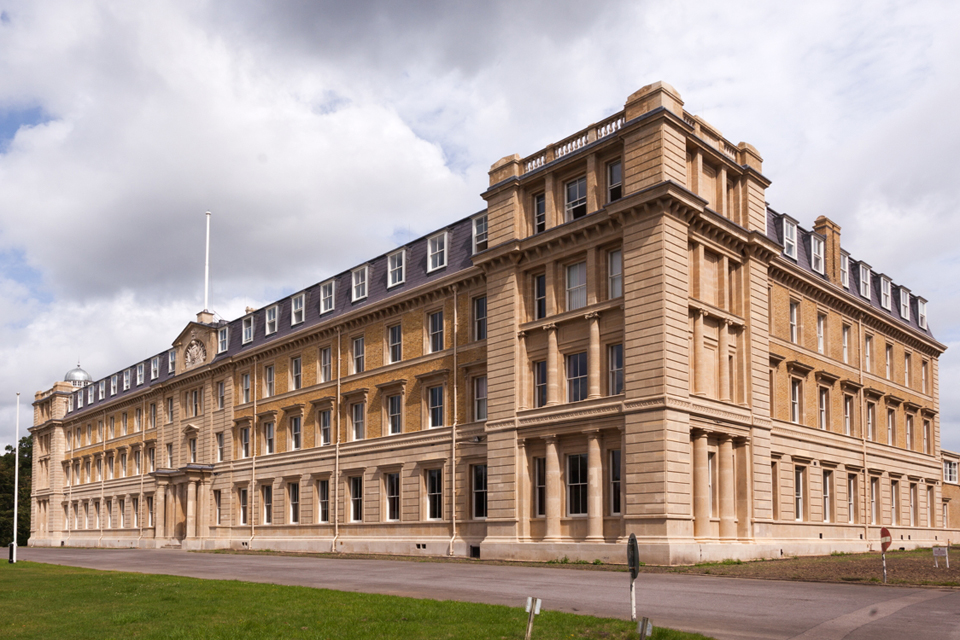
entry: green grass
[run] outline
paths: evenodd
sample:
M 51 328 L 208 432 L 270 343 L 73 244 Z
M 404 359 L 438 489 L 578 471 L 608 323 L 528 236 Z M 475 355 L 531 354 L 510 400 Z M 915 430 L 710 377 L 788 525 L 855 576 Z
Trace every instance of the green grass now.
M 357 639 L 380 638 L 426 639 L 523 638 L 527 615 L 522 608 L 363 594 L 299 587 L 91 570 L 25 562 L 0 565 L 0 637 L 7 639 L 47 638 L 242 639 L 284 638 L 299 639 Z M 635 626 L 626 621 L 544 611 L 536 619 L 533 637 L 537 640 L 565 638 L 623 640 L 637 637 Z M 654 640 L 698 640 L 705 636 L 656 628 Z

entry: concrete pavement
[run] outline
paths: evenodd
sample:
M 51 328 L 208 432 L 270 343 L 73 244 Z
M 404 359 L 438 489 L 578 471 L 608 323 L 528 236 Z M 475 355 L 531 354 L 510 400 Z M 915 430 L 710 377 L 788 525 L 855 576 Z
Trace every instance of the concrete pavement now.
M 20 548 L 17 555 L 21 560 L 112 570 L 306 586 L 351 591 L 522 606 L 528 595 L 540 597 L 547 609 L 610 617 L 629 617 L 629 574 L 571 569 L 499 566 L 476 563 L 443 563 L 195 553 L 173 550 L 128 550 Z M 684 575 L 642 574 L 637 581 L 638 612 L 651 618 L 656 625 L 703 633 L 721 640 L 745 639 L 862 640 L 960 640 L 960 590 L 905 588 L 858 585 L 787 582 Z

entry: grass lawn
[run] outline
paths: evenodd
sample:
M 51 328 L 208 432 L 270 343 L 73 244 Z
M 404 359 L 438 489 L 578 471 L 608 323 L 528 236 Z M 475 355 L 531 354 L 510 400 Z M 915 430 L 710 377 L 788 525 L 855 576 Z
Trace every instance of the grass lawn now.
M 21 562 L 0 565 L 0 637 L 5 639 L 48 638 L 80 639 L 143 638 L 172 639 L 200 638 L 249 639 L 278 638 L 309 639 L 359 639 L 388 638 L 419 639 L 460 638 L 472 640 L 485 638 L 523 639 L 527 615 L 522 608 L 352 593 L 299 587 L 91 570 L 45 564 Z M 618 640 L 638 637 L 631 622 L 546 611 L 535 619 L 534 640 L 569 638 Z M 705 636 L 657 628 L 653 637 L 659 640 L 697 640 Z

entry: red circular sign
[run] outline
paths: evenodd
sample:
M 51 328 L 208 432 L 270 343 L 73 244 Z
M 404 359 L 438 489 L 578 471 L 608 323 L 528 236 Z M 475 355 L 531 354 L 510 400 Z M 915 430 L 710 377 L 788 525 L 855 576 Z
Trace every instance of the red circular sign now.
M 880 531 L 880 538 L 882 549 L 884 552 L 891 546 L 892 540 L 892 536 L 887 528 L 883 527 Z

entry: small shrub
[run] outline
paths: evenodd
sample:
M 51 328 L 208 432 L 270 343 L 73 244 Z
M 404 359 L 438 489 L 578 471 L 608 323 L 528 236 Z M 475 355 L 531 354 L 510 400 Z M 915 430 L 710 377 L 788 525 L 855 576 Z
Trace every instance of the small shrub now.
M 603 564 L 603 562 L 599 559 L 595 559 L 592 564 L 598 566 Z

